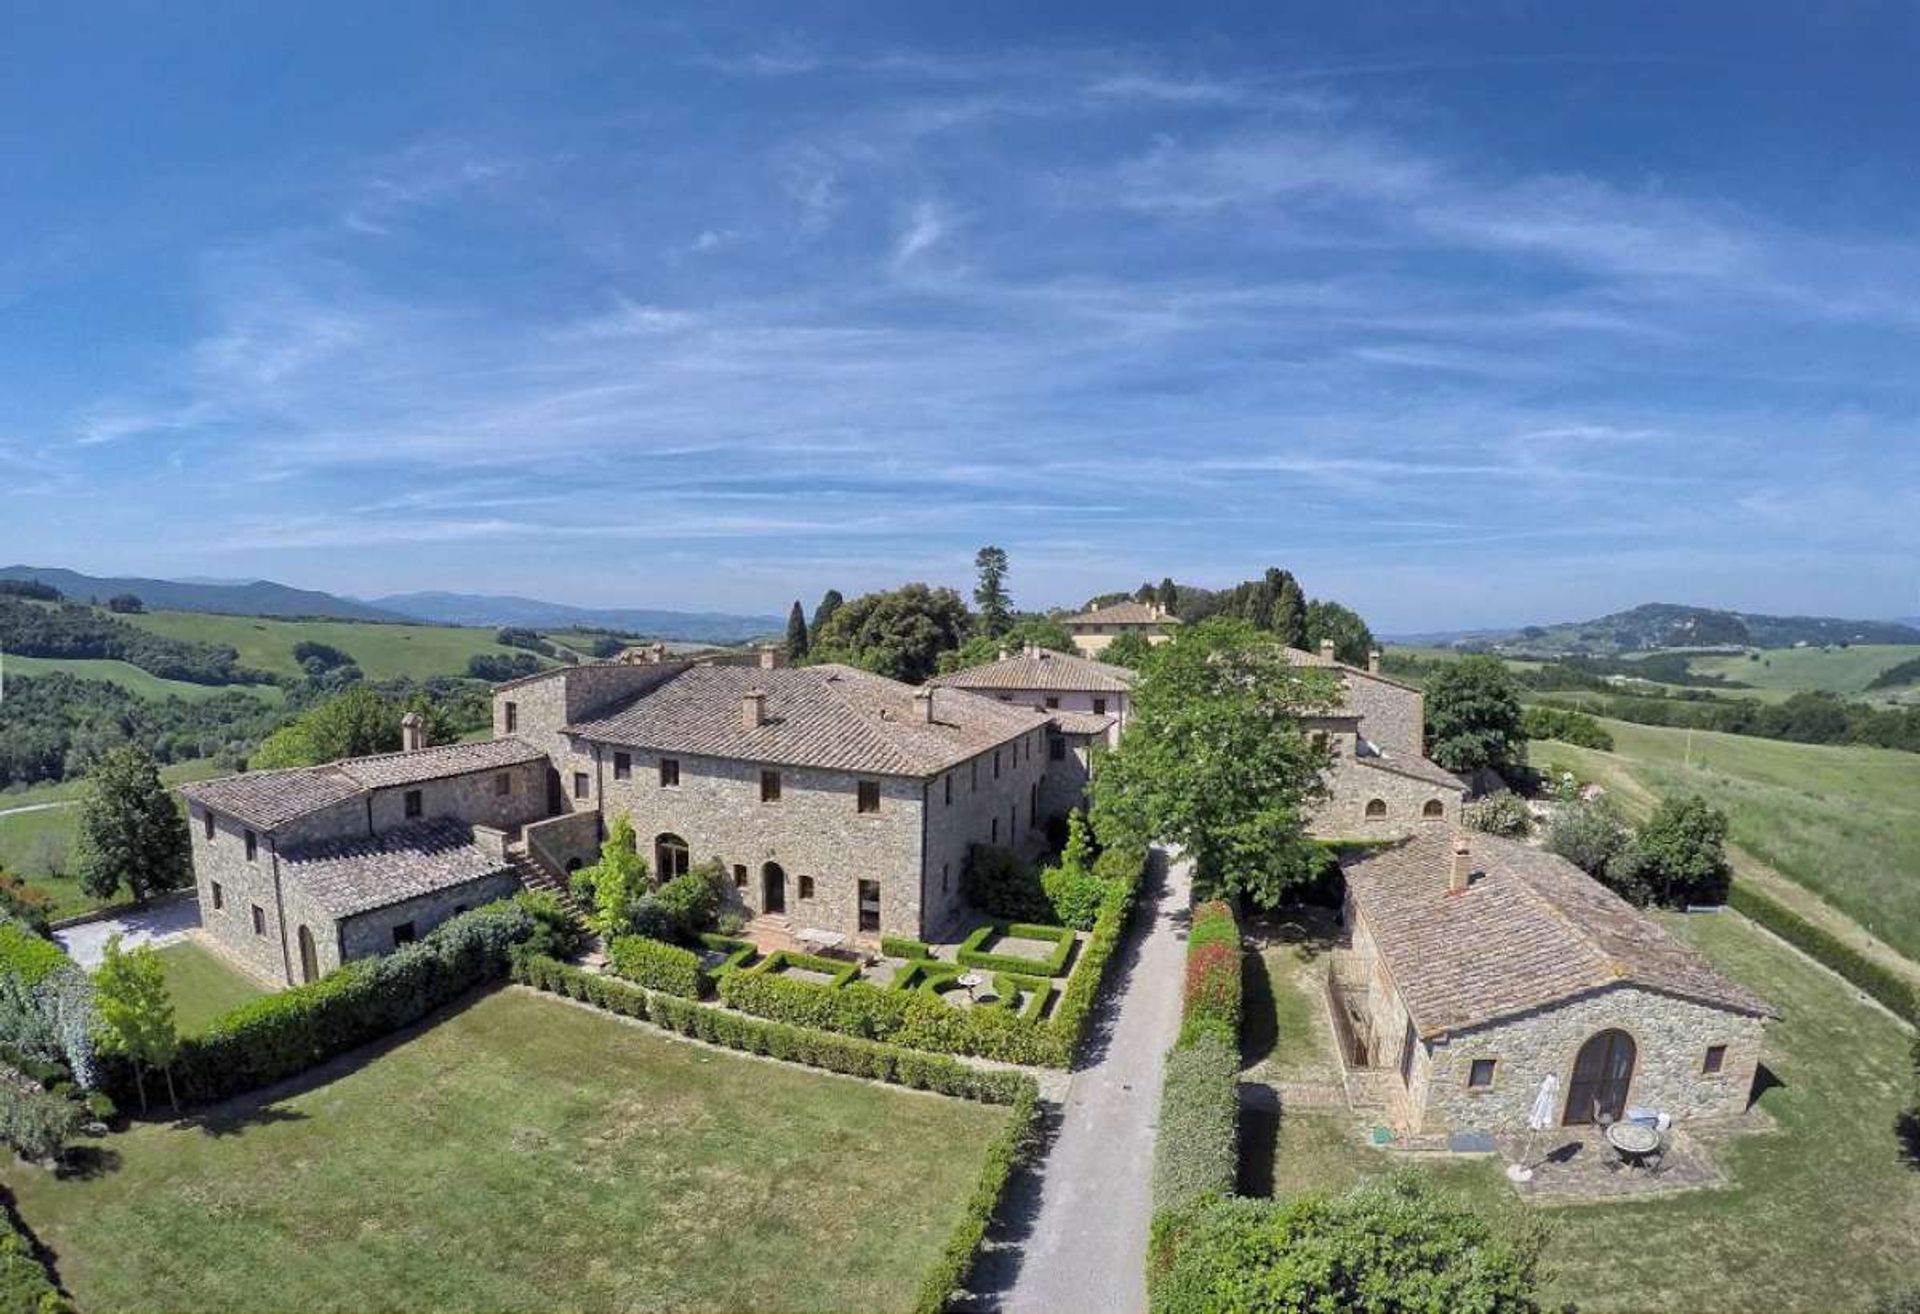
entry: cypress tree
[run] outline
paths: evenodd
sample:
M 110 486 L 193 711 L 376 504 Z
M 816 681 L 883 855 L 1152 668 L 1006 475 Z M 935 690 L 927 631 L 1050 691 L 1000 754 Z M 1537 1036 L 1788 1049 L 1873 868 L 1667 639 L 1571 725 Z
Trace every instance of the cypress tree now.
M 800 601 L 796 599 L 791 606 L 786 633 L 786 648 L 789 661 L 798 664 L 806 659 L 809 649 L 809 632 L 804 610 Z

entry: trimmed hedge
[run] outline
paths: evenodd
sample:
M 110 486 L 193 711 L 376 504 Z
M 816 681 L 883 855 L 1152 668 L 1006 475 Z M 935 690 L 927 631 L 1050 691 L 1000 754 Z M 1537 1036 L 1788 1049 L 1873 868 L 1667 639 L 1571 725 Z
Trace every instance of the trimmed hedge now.
M 884 956 L 901 958 L 909 960 L 930 960 L 934 956 L 931 948 L 922 941 L 907 937 L 883 936 L 880 941 L 881 951 Z
M 1909 1022 L 1920 1026 L 1920 986 L 1867 957 L 1832 934 L 1767 895 L 1737 881 L 1730 887 L 1727 904 L 1803 951 Z
M 856 961 L 833 959 L 791 950 L 778 950 L 747 971 L 752 975 L 773 977 L 780 975 L 787 967 L 824 974 L 832 978 L 829 983 L 791 982 L 800 985 L 816 985 L 822 988 L 839 989 L 852 983 L 861 976 L 861 965 Z
M 1059 976 L 1064 972 L 1076 939 L 1073 932 L 1063 927 L 1026 923 L 995 922 L 976 928 L 961 945 L 956 956 L 960 965 L 992 971 L 1029 975 Z M 1007 937 L 1048 941 L 1056 946 L 1045 959 L 1032 959 L 1018 955 L 984 951 L 980 946 L 992 937 Z
M 903 990 L 926 989 L 931 988 L 934 982 L 951 979 L 961 974 L 963 970 L 958 965 L 935 959 L 920 959 L 911 961 L 894 975 L 892 989 Z
M 613 938 L 607 949 L 608 963 L 615 974 L 649 988 L 688 998 L 700 998 L 706 991 L 709 981 L 700 964 L 700 957 L 691 950 L 644 936 L 630 935 Z
M 1030 1156 L 1038 1142 L 1038 1094 L 1037 1087 L 1021 1094 L 1013 1104 L 1013 1116 L 1007 1128 L 989 1146 L 985 1162 L 963 1214 L 923 1282 L 914 1306 L 915 1314 L 942 1314 L 970 1275 L 993 1214 L 997 1211 L 1014 1170 Z
M 55 1285 L 36 1248 L 12 1209 L 8 1208 L 0 1228 L 0 1314 L 73 1314 L 75 1306 Z
M 723 973 L 745 968 L 753 961 L 758 951 L 752 941 L 712 932 L 704 932 L 697 937 L 701 944 L 707 949 L 724 953 L 728 956 L 720 963 L 705 970 L 709 977 L 716 978 Z
M 1177 1045 L 1167 1056 L 1153 1164 L 1152 1193 L 1156 1212 L 1183 1208 L 1208 1195 L 1229 1195 L 1235 1186 L 1238 1152 L 1237 1140 L 1239 1051 L 1237 1043 L 1207 1034 L 1189 1044 Z
M 1211 901 L 1194 907 L 1189 934 L 1185 974 L 1182 1024 L 1179 1043 L 1186 1044 L 1206 1034 L 1238 1044 L 1242 1005 L 1242 959 L 1240 931 L 1231 908 L 1223 902 Z
M 248 1001 L 219 1018 L 200 1036 L 182 1038 L 172 1073 L 175 1088 L 183 1103 L 220 1100 L 297 1075 L 334 1056 L 416 1022 L 440 1006 L 507 974 L 511 950 L 534 933 L 534 918 L 512 900 L 502 900 L 450 919 L 420 940 L 382 957 L 354 960 L 315 982 Z M 102 1087 L 125 1108 L 133 1095 L 132 1072 L 124 1057 L 102 1064 Z

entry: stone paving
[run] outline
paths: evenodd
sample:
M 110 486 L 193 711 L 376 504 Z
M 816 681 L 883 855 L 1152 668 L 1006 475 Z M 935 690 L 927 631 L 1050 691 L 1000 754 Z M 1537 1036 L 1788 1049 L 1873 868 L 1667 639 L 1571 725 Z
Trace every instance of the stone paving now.
M 1728 1181 L 1704 1143 L 1678 1127 L 1665 1132 L 1666 1151 L 1655 1165 L 1639 1169 L 1624 1166 L 1597 1128 L 1560 1128 L 1532 1136 L 1521 1134 L 1497 1137 L 1498 1152 L 1504 1163 L 1527 1163 L 1533 1170 L 1532 1180 L 1512 1185 L 1521 1198 L 1543 1204 L 1591 1202 L 1650 1196 L 1723 1185 Z

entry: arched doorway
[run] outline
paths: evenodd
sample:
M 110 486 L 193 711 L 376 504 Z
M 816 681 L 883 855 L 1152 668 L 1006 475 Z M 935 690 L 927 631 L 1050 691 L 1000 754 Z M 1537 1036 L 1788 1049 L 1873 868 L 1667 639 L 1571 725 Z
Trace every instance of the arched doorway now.
M 663 881 L 673 879 L 687 873 L 690 864 L 688 843 L 679 836 L 669 833 L 664 833 L 657 836 L 654 842 L 656 876 Z
M 317 959 L 317 949 L 311 930 L 305 924 L 299 926 L 297 935 L 303 983 L 310 983 L 318 979 L 320 974 Z
M 1584 1044 L 1578 1053 L 1569 1085 L 1563 1125 L 1583 1125 L 1603 1121 L 1617 1121 L 1624 1115 L 1635 1062 L 1636 1048 L 1632 1037 L 1618 1028 L 1598 1032 Z
M 786 896 L 786 875 L 778 863 L 769 862 L 763 865 L 763 886 L 762 913 L 784 913 Z

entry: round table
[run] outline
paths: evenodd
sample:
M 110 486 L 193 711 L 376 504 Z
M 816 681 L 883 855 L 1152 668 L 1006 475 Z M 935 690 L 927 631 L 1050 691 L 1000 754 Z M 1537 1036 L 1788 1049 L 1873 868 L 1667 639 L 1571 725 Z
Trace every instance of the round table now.
M 1661 1147 L 1661 1136 L 1656 1128 L 1633 1122 L 1616 1122 L 1606 1128 L 1605 1135 L 1608 1142 L 1624 1163 L 1631 1167 L 1643 1166 L 1647 1160 L 1659 1154 Z

